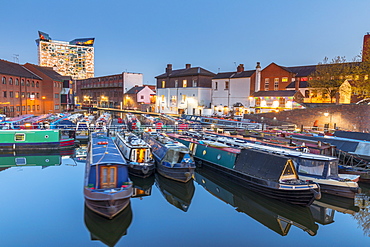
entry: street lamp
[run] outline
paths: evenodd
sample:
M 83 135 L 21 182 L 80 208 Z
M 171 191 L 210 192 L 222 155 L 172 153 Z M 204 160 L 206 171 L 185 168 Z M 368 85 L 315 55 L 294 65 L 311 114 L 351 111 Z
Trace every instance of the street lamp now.
M 44 96 L 40 97 L 42 98 L 43 106 L 43 114 L 45 114 L 45 101 L 46 97 Z

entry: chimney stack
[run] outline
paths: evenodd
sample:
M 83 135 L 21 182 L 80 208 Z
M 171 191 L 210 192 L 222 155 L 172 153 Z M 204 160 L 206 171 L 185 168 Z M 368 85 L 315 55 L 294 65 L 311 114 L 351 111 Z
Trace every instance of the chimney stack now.
M 237 71 L 238 73 L 241 72 L 245 71 L 244 70 L 244 66 L 245 65 L 241 64 L 239 66 L 238 64 Z
M 368 34 L 364 35 L 363 43 L 362 60 L 363 61 L 369 60 L 370 56 L 370 33 L 366 33 Z
M 191 64 L 186 64 L 186 69 L 187 69 L 191 68 Z
M 167 64 L 166 73 L 168 76 L 172 71 L 172 64 Z
M 295 80 L 295 91 L 299 91 L 300 79 L 296 77 Z
M 255 88 L 255 92 L 258 92 L 260 90 L 261 82 L 261 69 L 260 62 L 257 62 L 256 69 Z

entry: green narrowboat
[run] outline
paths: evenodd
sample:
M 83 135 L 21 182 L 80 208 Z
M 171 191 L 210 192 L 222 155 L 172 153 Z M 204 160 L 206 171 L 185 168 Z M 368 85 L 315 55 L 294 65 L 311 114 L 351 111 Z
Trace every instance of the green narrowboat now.
M 16 130 L 0 130 L 0 150 L 45 150 L 65 148 L 69 148 L 74 146 L 74 138 L 63 138 L 60 130 L 30 130 L 18 129 Z
M 230 179 L 238 181 L 248 189 L 255 191 L 271 198 L 280 200 L 299 205 L 307 206 L 311 205 L 314 200 L 321 197 L 320 187 L 316 183 L 300 180 L 297 172 L 291 159 L 285 156 L 267 153 L 252 149 L 237 149 L 226 146 L 221 143 L 210 142 L 206 140 L 197 140 L 190 137 L 173 134 L 167 134 L 172 138 L 188 147 L 198 165 L 203 165 L 209 167 L 230 177 Z

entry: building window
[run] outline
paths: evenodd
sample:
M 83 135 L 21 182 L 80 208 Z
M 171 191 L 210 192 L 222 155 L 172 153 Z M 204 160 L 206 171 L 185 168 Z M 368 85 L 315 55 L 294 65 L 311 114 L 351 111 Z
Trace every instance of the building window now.
M 10 106 L 10 112 L 14 112 L 14 106 Z
M 39 88 L 39 82 L 36 82 L 36 87 Z
M 27 93 L 27 98 L 30 98 L 30 93 Z
M 286 100 L 284 99 L 286 98 L 281 97 L 279 100 L 279 105 L 285 105 Z
M 21 82 L 21 86 L 24 86 L 24 79 L 22 79 Z
M 11 78 L 9 78 L 9 85 L 13 85 L 13 79 Z
M 282 80 L 282 82 L 288 82 L 288 77 L 283 77 Z
M 15 98 L 19 98 L 19 92 L 17 92 L 19 91 L 15 92 Z
M 305 90 L 305 96 L 303 97 L 308 98 L 309 98 L 309 90 Z
M 20 110 L 20 106 L 16 106 L 16 111 L 19 112 Z
M 279 88 L 279 78 L 274 78 L 274 89 L 276 92 Z
M 192 85 L 193 83 L 193 87 L 197 87 L 197 80 L 193 80 Z
M 55 93 L 55 98 L 58 99 L 59 98 L 59 94 Z
M 28 88 L 30 85 L 30 81 L 28 79 L 26 85 Z
M 32 87 L 35 87 L 35 83 L 36 82 L 32 81 Z
M 4 77 L 2 77 L 2 84 L 6 84 L 6 78 Z
M 144 99 L 144 95 L 142 95 L 141 94 L 140 99 Z
M 39 112 L 40 109 L 40 105 L 37 105 L 37 109 Z
M 28 111 L 32 110 L 31 109 L 30 105 L 28 105 L 27 108 Z
M 260 106 L 261 104 L 261 100 L 262 99 L 258 98 L 256 100 L 256 106 Z
M 218 82 L 216 80 L 214 90 L 217 91 L 218 89 Z
M 25 92 L 20 93 L 22 94 L 22 98 L 25 98 Z
M 269 78 L 265 78 L 265 81 L 264 90 L 267 91 L 269 90 Z
M 166 88 L 165 87 L 166 82 L 164 81 L 162 81 L 162 88 Z
M 55 110 L 59 110 L 59 105 L 55 105 L 54 108 Z
M 186 100 L 186 95 L 182 95 L 181 103 L 182 102 L 183 104 Z
M 19 79 L 17 77 L 15 80 L 15 85 L 19 85 Z
M 22 107 L 22 111 L 25 111 L 26 110 L 26 106 L 24 104 Z
M 225 81 L 225 86 L 224 90 L 228 90 L 229 88 L 229 81 Z
M 11 92 L 10 90 L 9 95 L 10 98 L 14 98 L 14 94 L 12 90 Z
M 7 96 L 7 91 L 3 91 L 3 97 L 6 98 Z
M 187 87 L 187 80 L 183 80 L 183 87 Z
M 36 98 L 39 98 L 39 93 L 36 93 Z
M 178 86 L 178 80 L 175 80 L 175 88 L 179 87 Z

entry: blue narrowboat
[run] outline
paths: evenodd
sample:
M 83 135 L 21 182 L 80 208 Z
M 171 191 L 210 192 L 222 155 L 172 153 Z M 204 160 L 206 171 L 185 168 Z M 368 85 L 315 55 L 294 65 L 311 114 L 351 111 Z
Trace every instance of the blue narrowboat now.
M 195 167 L 195 163 L 189 151 L 188 147 L 178 142 L 171 139 L 162 133 L 154 132 L 143 132 L 143 140 L 148 143 L 151 147 L 153 156 L 156 162 L 156 166 L 157 172 L 166 177 L 175 180 L 183 182 L 188 182 L 192 177 L 194 173 Z
M 110 136 L 109 138 L 106 132 L 94 132 L 91 136 L 91 140 L 89 144 L 86 165 L 84 187 L 85 204 L 93 211 L 102 215 L 108 218 L 113 218 L 129 205 L 130 199 L 133 192 L 132 183 L 129 177 L 127 163 Z

